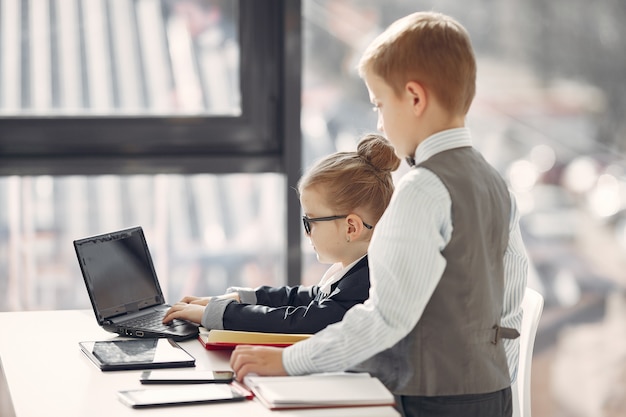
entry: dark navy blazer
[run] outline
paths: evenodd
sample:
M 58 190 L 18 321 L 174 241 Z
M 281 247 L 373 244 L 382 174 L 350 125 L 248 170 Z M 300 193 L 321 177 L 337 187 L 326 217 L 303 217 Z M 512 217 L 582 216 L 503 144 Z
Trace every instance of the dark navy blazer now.
M 370 285 L 367 255 L 356 264 L 338 281 L 332 285 L 330 294 L 324 294 L 319 290 L 319 286 L 271 287 L 263 286 L 256 289 L 257 304 L 242 304 L 235 302 L 230 303 L 224 312 L 223 321 L 223 329 L 249 331 L 310 334 L 318 332 L 330 324 L 340 321 L 348 310 L 355 305 L 363 302 L 368 298 Z

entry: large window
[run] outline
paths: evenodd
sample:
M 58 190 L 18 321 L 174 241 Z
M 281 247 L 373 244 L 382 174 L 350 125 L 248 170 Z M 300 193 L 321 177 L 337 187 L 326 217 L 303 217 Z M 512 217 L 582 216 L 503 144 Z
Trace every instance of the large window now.
M 0 310 L 90 308 L 72 245 L 74 239 L 137 225 L 143 226 L 166 298 L 173 303 L 186 294 L 218 294 L 231 285 L 282 284 L 300 279 L 298 253 L 287 256 L 287 245 L 300 245 L 299 207 L 293 187 L 300 171 L 299 143 L 300 55 L 300 3 L 273 0 L 0 0 L 0 237 Z

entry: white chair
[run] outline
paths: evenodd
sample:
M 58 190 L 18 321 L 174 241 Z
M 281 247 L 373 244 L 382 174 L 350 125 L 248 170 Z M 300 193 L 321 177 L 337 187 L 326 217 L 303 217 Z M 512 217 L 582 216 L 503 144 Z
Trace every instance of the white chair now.
M 512 385 L 513 411 L 513 417 L 531 417 L 531 394 L 530 390 L 531 382 L 531 373 L 532 359 L 535 339 L 539 321 L 542 314 L 544 299 L 542 295 L 535 290 L 530 288 L 526 288 L 524 297 L 522 303 L 523 316 L 520 334 L 520 345 L 518 369 L 516 382 Z

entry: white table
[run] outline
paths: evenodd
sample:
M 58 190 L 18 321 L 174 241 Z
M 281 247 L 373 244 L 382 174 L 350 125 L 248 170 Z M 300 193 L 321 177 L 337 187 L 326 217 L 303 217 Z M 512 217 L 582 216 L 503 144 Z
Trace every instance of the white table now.
M 399 416 L 394 407 L 370 407 L 283 411 L 270 411 L 256 400 L 240 402 L 182 406 L 135 410 L 122 404 L 117 398 L 117 390 L 145 387 L 138 382 L 141 371 L 122 371 L 102 372 L 81 353 L 78 342 L 82 341 L 110 339 L 116 336 L 99 328 L 91 311 L 68 311 L 8 312 L 0 313 L 0 417 L 17 417 L 60 416 L 68 417 L 129 416 L 238 416 L 252 417 L 275 416 L 360 416 Z M 230 351 L 206 351 L 196 339 L 180 342 L 182 347 L 196 358 L 196 367 L 191 369 L 228 370 Z

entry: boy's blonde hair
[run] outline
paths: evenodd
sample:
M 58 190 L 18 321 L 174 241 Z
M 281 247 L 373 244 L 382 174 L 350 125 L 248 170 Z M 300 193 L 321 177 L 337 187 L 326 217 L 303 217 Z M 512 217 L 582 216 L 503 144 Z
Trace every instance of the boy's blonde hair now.
M 370 44 L 364 53 L 359 63 L 358 70 L 362 77 L 367 73 L 372 73 L 380 77 L 399 95 L 408 81 L 416 81 L 437 98 L 441 105 L 454 115 L 466 115 L 475 94 L 476 72 L 475 58 L 469 35 L 463 26 L 451 17 L 435 12 L 417 12 L 396 21 Z
M 298 183 L 298 191 L 300 195 L 304 189 L 316 187 L 325 197 L 324 204 L 338 212 L 334 213 L 340 215 L 352 213 L 356 210 L 360 210 L 369 217 L 362 220 L 375 226 L 389 204 L 394 188 L 391 172 L 396 170 L 400 164 L 400 160 L 395 154 L 394 149 L 385 137 L 375 134 L 368 134 L 359 143 L 356 152 L 338 152 L 330 155 L 320 160 L 301 177 Z

